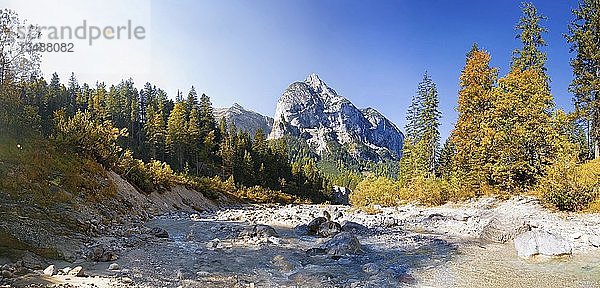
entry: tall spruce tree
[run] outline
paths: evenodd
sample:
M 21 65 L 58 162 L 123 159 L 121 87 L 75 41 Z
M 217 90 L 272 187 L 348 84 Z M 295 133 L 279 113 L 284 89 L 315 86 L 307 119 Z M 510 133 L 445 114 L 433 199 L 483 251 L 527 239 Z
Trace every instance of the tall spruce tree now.
M 574 18 L 569 26 L 569 34 L 566 39 L 571 45 L 571 51 L 577 54 L 571 61 L 574 77 L 570 86 L 570 90 L 574 95 L 574 101 L 578 115 L 583 120 L 587 122 L 589 127 L 588 132 L 588 140 L 592 148 L 593 154 L 589 156 L 596 159 L 600 158 L 600 2 L 596 0 L 582 0 L 577 9 L 573 10 Z
M 537 8 L 531 3 L 522 3 L 522 15 L 516 27 L 515 27 L 519 32 L 515 38 L 520 39 L 523 45 L 520 49 L 513 50 L 512 66 L 512 70 L 519 69 L 523 70 L 534 69 L 544 72 L 546 71 L 545 65 L 547 58 L 546 53 L 540 50 L 540 48 L 548 45 L 542 36 L 542 34 L 548 32 L 547 28 L 541 25 L 540 22 L 547 19 L 547 17 L 538 13 Z
M 437 89 L 435 84 L 426 72 L 423 77 L 423 80 L 419 83 L 417 93 L 413 96 L 411 104 L 408 111 L 406 129 L 407 134 L 403 150 L 403 156 L 400 163 L 400 180 L 407 180 L 417 174 L 423 174 L 434 175 L 439 151 L 439 124 L 441 114 L 439 110 L 439 103 Z
M 178 171 L 183 171 L 185 164 L 185 154 L 188 128 L 186 116 L 186 106 L 185 102 L 181 101 L 176 103 L 168 119 L 167 126 L 166 142 L 170 152 L 172 160 Z

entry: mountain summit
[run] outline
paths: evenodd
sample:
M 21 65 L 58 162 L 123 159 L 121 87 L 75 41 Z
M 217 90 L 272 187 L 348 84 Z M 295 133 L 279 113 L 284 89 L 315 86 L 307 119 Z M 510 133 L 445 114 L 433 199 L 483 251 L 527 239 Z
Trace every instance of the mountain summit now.
M 218 122 L 224 117 L 228 126 L 232 121 L 237 128 L 247 132 L 253 136 L 258 129 L 262 129 L 264 133 L 268 135 L 271 131 L 271 127 L 273 123 L 273 118 L 259 114 L 259 113 L 246 109 L 237 103 L 234 103 L 231 107 L 225 108 L 216 108 L 214 111 L 214 116 Z
M 334 153 L 340 148 L 349 153 L 354 159 L 361 160 L 381 161 L 387 159 L 398 159 L 401 155 L 404 136 L 394 124 L 373 108 L 359 109 L 352 104 L 349 100 L 339 95 L 314 73 L 308 76 L 304 81 L 290 84 L 278 101 L 275 114 L 273 128 L 269 136 L 270 140 L 288 136 L 298 137 L 305 140 L 313 151 L 320 155 L 327 153 Z

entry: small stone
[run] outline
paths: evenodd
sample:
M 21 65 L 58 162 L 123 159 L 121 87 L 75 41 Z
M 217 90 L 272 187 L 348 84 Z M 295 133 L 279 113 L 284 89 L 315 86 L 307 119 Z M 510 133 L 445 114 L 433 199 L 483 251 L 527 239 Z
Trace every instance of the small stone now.
M 377 274 L 380 270 L 380 268 L 374 263 L 366 263 L 368 264 L 364 264 L 362 267 L 363 272 L 368 273 L 366 274 L 372 275 Z
M 131 284 L 133 282 L 131 278 L 127 277 L 122 277 L 121 280 L 122 283 L 127 284 Z
M 169 238 L 169 236 L 168 232 L 164 229 L 159 227 L 155 227 L 150 230 L 150 234 L 158 238 Z
M 13 273 L 7 270 L 3 270 L 1 273 L 1 276 L 4 278 L 13 278 L 14 274 L 13 276 Z
M 272 236 L 268 238 L 268 242 L 269 242 L 276 245 L 280 245 L 281 243 L 281 239 Z
M 55 274 L 55 267 L 54 265 L 50 265 L 45 269 L 43 270 L 43 274 L 49 276 L 51 276 Z
M 588 238 L 588 242 L 594 247 L 600 247 L 600 236 L 596 235 L 590 235 Z
M 85 276 L 85 274 L 83 268 L 84 267 L 78 266 L 69 271 L 68 275 L 77 277 L 81 277 Z
M 71 268 L 72 267 L 66 267 L 60 270 L 59 271 L 58 273 L 62 275 L 66 275 L 70 272 Z
M 108 270 L 119 270 L 120 268 L 119 264 L 117 263 L 111 263 L 108 268 Z

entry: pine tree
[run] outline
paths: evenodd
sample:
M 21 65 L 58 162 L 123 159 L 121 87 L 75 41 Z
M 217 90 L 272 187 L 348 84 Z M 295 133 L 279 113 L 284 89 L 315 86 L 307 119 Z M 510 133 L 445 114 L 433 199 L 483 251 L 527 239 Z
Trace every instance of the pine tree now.
M 417 93 L 413 96 L 411 104 L 408 111 L 406 128 L 407 134 L 403 149 L 403 155 L 400 162 L 400 177 L 402 181 L 406 181 L 415 176 L 422 174 L 435 175 L 436 162 L 439 154 L 439 122 L 441 115 L 439 111 L 438 93 L 435 84 L 426 72 L 423 77 L 423 80 L 419 83 Z
M 201 144 L 205 144 L 201 140 L 201 135 L 197 109 L 193 107 L 189 114 L 190 114 L 188 123 L 187 128 L 187 139 L 186 143 L 187 149 L 187 154 L 191 159 L 193 161 L 196 175 L 198 175 L 200 170 L 200 166 L 199 151 L 201 148 Z
M 186 116 L 186 106 L 185 102 L 177 102 L 172 110 L 167 123 L 167 128 L 166 143 L 168 147 L 178 171 L 183 171 L 185 164 L 185 160 L 184 158 L 187 139 L 187 128 L 188 128 Z
M 566 39 L 571 45 L 571 51 L 575 52 L 576 56 L 571 61 L 571 65 L 573 69 L 574 78 L 570 86 L 570 91 L 575 95 L 574 99 L 576 111 L 582 120 L 589 122 L 588 140 L 593 148 L 593 155 L 589 156 L 596 159 L 600 158 L 600 31 L 600 3 L 596 0 L 582 0 L 577 9 L 573 10 L 574 18 L 569 26 L 569 34 Z
M 160 110 L 155 112 L 155 108 L 153 106 L 149 106 L 147 112 L 147 120 L 144 127 L 149 148 L 151 157 L 153 159 L 164 160 L 165 130 L 165 124 L 163 116 Z
M 456 153 L 456 148 L 449 136 L 444 143 L 442 150 L 441 149 L 438 162 L 438 166 L 436 170 L 438 177 L 445 179 L 450 179 L 453 174 L 455 169 L 453 161 Z
M 516 38 L 521 40 L 523 47 L 513 51 L 512 66 L 512 70 L 519 69 L 523 70 L 534 69 L 544 72 L 546 71 L 545 65 L 547 58 L 546 54 L 539 49 L 542 47 L 547 46 L 546 41 L 543 39 L 542 34 L 548 32 L 547 28 L 540 25 L 541 20 L 547 20 L 547 17 L 539 14 L 535 6 L 531 3 L 523 3 L 522 8 L 522 15 L 519 22 L 515 28 L 520 31 Z

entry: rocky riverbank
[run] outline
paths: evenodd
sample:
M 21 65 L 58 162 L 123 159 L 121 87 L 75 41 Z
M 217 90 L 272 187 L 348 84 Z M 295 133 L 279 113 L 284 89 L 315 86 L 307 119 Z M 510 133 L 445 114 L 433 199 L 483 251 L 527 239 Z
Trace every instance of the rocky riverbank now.
M 379 213 L 371 214 L 346 206 L 310 205 L 245 205 L 201 213 L 181 212 L 165 214 L 139 225 L 124 225 L 113 228 L 125 231 L 117 236 L 96 238 L 86 246 L 84 257 L 73 262 L 55 262 L 52 273 L 39 271 L 18 276 L 18 265 L 4 265 L 2 275 L 11 276 L 1 280 L 9 287 L 31 286 L 82 287 L 111 287 L 120 286 L 157 287 L 421 287 L 505 287 L 600 287 L 600 215 L 555 213 L 544 208 L 534 198 L 516 197 L 507 201 L 484 198 L 465 203 L 426 208 L 409 205 L 391 208 L 380 208 Z M 70 267 L 82 266 L 80 278 Z

